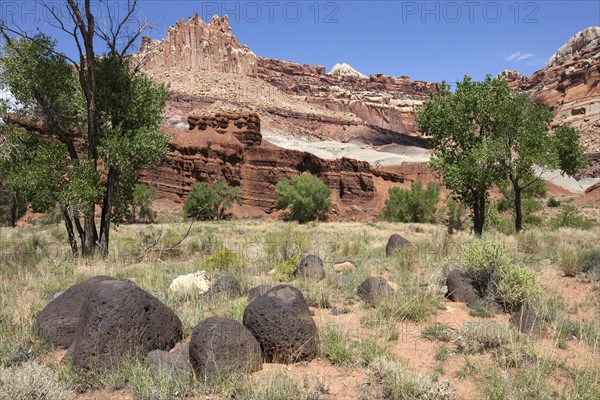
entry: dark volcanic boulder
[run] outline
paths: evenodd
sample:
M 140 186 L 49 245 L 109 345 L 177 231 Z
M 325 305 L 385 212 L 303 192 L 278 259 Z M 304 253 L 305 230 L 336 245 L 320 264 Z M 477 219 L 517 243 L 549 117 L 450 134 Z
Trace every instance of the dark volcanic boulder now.
M 189 347 L 190 363 L 199 376 L 216 376 L 236 372 L 250 373 L 262 369 L 262 357 L 259 343 L 249 330 L 241 324 L 231 319 L 216 317 L 210 317 L 201 322 L 193 330 Z
M 369 277 L 361 283 L 357 290 L 358 295 L 365 301 L 372 306 L 378 306 L 387 298 L 393 295 L 394 291 L 387 281 L 387 280 L 382 277 Z
M 157 299 L 130 281 L 124 280 L 108 280 L 97 283 L 97 288 L 88 299 L 84 311 L 84 317 L 68 353 L 75 366 L 86 368 L 96 365 L 111 368 L 116 367 L 126 356 L 137 352 L 145 354 L 153 350 L 169 350 L 182 338 L 182 324 L 175 313 Z
M 246 308 L 243 317 L 244 324 L 253 334 L 259 342 L 266 362 L 285 363 L 292 363 L 302 361 L 309 361 L 316 357 L 319 343 L 317 327 L 313 319 L 309 308 L 301 292 L 295 287 L 288 285 L 278 285 L 265 294 L 252 301 Z
M 410 242 L 409 241 L 398 234 L 392 234 L 388 240 L 386 247 L 386 256 L 391 256 L 398 251 L 404 246 L 410 244 Z
M 322 260 L 318 256 L 314 255 L 308 255 L 301 260 L 296 267 L 296 269 L 294 272 L 294 276 L 319 280 L 325 278 L 325 273 Z
M 237 279 L 233 276 L 222 276 L 215 282 L 206 294 L 207 297 L 212 298 L 217 298 L 221 296 L 229 298 L 236 298 L 241 296 L 242 292 L 241 287 Z
M 464 302 L 471 308 L 476 308 L 483 305 L 483 300 L 474 287 L 471 280 L 468 275 L 467 271 L 458 268 L 451 271 L 446 278 L 447 290 L 445 297 L 454 302 Z
M 84 316 L 84 311 L 87 301 L 97 289 L 99 282 L 110 280 L 114 279 L 107 276 L 98 276 L 73 286 L 52 301 L 36 315 L 35 324 L 35 328 L 38 334 L 43 338 L 56 346 L 67 348 L 71 345 L 74 339 L 75 333 L 79 327 Z
M 272 287 L 271 285 L 263 284 L 250 289 L 248 292 L 248 301 L 250 302 L 266 293 L 273 288 Z

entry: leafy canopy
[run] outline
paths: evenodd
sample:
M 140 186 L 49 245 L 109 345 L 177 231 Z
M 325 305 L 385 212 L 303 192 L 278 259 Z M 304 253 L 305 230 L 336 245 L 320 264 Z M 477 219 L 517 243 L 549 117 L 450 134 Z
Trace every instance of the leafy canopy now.
M 305 175 L 293 175 L 289 179 L 285 179 L 278 182 L 276 186 L 276 196 L 275 207 L 279 209 L 289 209 L 289 218 L 300 223 L 304 223 L 315 220 L 324 220 L 331 207 L 331 190 L 317 177 Z
M 238 187 L 231 187 L 228 182 L 223 181 L 212 185 L 205 182 L 198 182 L 193 186 L 183 207 L 184 215 L 189 218 L 194 218 L 198 220 L 208 220 L 223 219 L 225 215 L 226 210 L 235 204 L 241 204 L 241 199 L 242 189 Z
M 410 189 L 397 187 L 393 187 L 388 190 L 388 198 L 385 202 L 385 207 L 382 214 L 382 218 L 387 221 L 396 222 L 434 223 L 436 219 L 437 205 L 440 199 L 440 186 L 434 182 L 430 182 L 424 188 L 421 181 L 416 181 L 411 184 Z

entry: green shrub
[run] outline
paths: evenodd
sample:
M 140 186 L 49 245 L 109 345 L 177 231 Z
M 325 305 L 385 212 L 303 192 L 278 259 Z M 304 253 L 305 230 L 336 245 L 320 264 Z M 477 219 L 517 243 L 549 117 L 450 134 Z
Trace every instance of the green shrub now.
M 439 185 L 432 181 L 424 188 L 420 180 L 411 184 L 410 189 L 406 189 L 398 187 L 391 187 L 388 191 L 388 198 L 385 202 L 385 207 L 382 213 L 382 219 L 392 222 L 436 223 L 437 205 L 440 199 L 440 189 Z
M 294 255 L 287 260 L 280 263 L 276 265 L 273 276 L 277 281 L 284 282 L 290 282 L 293 278 L 293 274 L 296 268 L 296 267 L 300 260 L 299 256 Z
M 454 196 L 452 196 L 448 199 L 447 206 L 448 232 L 451 234 L 457 231 L 463 230 L 465 225 L 466 215 L 466 210 L 464 204 L 458 199 Z
M 564 247 L 559 249 L 559 261 L 558 268 L 563 272 L 565 276 L 569 277 L 573 277 L 583 272 L 583 268 L 580 260 L 580 256 L 572 248 Z
M 328 213 L 331 207 L 331 190 L 317 177 L 305 175 L 293 175 L 291 178 L 279 181 L 276 186 L 276 196 L 275 207 L 279 209 L 289 209 L 289 219 L 304 223 L 315 220 L 325 220 Z
M 357 356 L 354 350 L 354 345 L 350 339 L 348 332 L 340 330 L 339 328 L 333 325 L 327 325 L 321 332 L 319 336 L 322 357 L 326 358 L 334 364 L 353 365 L 357 363 Z
M 502 245 L 496 242 L 487 240 L 475 240 L 466 245 L 463 249 L 462 254 L 462 258 L 464 266 L 469 274 L 472 278 L 481 294 L 485 293 L 489 284 L 493 273 L 499 266 L 509 264 L 511 261 L 508 253 Z
M 577 208 L 571 205 L 565 205 L 561 208 L 561 212 L 554 218 L 550 222 L 551 227 L 555 229 L 563 227 L 583 229 L 589 229 L 593 227 L 596 223 L 595 221 L 584 217 Z
M 221 247 L 205 260 L 202 264 L 202 269 L 209 271 L 218 271 L 235 272 L 241 270 L 245 264 L 244 258 L 237 253 L 225 247 Z
M 494 285 L 499 301 L 507 310 L 512 311 L 520 309 L 526 300 L 538 293 L 539 289 L 533 272 L 522 266 L 515 264 L 500 265 L 497 269 L 494 281 Z
M 198 220 L 208 220 L 223 219 L 225 216 L 225 211 L 235 204 L 241 204 L 241 199 L 242 189 L 237 187 L 232 187 L 226 182 L 221 182 L 211 185 L 205 182 L 198 182 L 193 186 L 183 207 L 184 215 L 189 218 L 194 218 Z
M 424 328 L 421 333 L 421 337 L 430 340 L 438 340 L 444 342 L 449 342 L 451 339 L 451 332 L 449 327 L 443 324 L 436 322 Z
M 153 223 L 156 216 L 151 207 L 156 197 L 156 191 L 154 188 L 141 184 L 136 184 L 133 189 L 133 196 L 130 207 L 130 222 L 134 222 L 143 221 L 147 223 Z

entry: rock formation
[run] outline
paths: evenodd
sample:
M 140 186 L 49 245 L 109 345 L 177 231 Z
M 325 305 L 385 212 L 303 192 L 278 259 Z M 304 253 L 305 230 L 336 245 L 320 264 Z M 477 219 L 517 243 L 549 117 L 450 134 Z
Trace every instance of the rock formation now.
M 329 74 L 335 76 L 345 76 L 359 78 L 367 78 L 367 76 L 354 69 L 353 67 L 345 63 L 339 63 L 334 65 Z

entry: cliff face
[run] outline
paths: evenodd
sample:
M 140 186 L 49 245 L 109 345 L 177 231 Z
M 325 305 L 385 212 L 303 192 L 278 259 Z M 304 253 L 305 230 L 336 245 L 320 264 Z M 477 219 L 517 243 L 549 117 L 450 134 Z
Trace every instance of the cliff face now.
M 415 108 L 423 103 L 430 91 L 438 89 L 436 84 L 412 81 L 406 77 L 397 78 L 381 75 L 364 78 L 359 74 L 327 74 L 324 67 L 303 65 L 256 56 L 233 35 L 226 16 L 222 18 L 215 17 L 207 24 L 197 16 L 186 21 L 181 20 L 169 30 L 166 38 L 160 42 L 145 38 L 140 52 L 131 57 L 131 63 L 157 81 L 170 84 L 171 91 L 166 118 L 178 118 L 185 124 L 185 116 L 196 110 L 203 113 L 234 112 L 254 112 L 260 117 L 264 127 L 276 132 L 320 140 L 358 141 L 374 143 L 390 143 L 394 141 L 394 133 L 414 133 L 418 130 L 415 121 Z
M 163 166 L 141 173 L 141 180 L 157 189 L 159 199 L 180 207 L 185 200 L 192 185 L 199 181 L 213 183 L 224 180 L 243 189 L 243 203 L 267 213 L 274 211 L 275 185 L 282 179 L 298 173 L 309 173 L 320 178 L 332 189 L 334 208 L 331 219 L 376 219 L 389 185 L 433 178 L 422 164 L 408 164 L 402 167 L 373 168 L 368 163 L 344 158 L 335 160 L 323 160 L 309 153 L 280 148 L 262 140 L 259 117 L 255 114 L 222 113 L 208 116 L 189 116 L 189 130 L 164 128 L 164 132 L 172 137 L 170 142 L 171 152 Z

